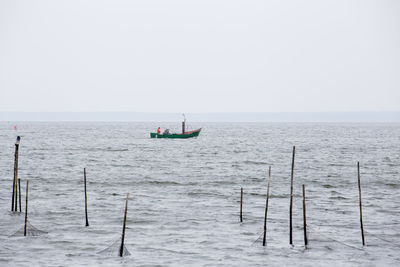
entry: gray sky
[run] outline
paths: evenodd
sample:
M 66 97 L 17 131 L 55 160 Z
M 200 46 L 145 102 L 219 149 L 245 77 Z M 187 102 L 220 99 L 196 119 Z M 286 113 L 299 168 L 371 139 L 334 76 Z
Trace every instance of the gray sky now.
M 78 111 L 203 112 L 242 112 L 379 111 L 400 110 L 400 1 L 277 1 L 190 0 L 174 1 L 97 1 L 10 1 L 0 0 L 0 111 Z

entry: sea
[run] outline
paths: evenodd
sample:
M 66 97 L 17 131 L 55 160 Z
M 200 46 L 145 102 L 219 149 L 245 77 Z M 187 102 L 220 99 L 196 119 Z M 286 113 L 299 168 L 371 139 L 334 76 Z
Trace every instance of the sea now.
M 400 123 L 190 123 L 191 129 L 202 128 L 200 137 L 191 139 L 151 139 L 149 134 L 158 128 L 179 132 L 181 123 L 151 122 L 4 122 L 0 123 L 0 266 L 304 266 L 400 266 Z M 15 141 L 20 135 L 18 176 L 21 180 L 22 212 L 11 212 Z M 289 244 L 289 215 L 292 154 L 295 145 L 293 181 L 293 245 Z M 25 237 L 20 234 L 25 222 L 26 183 L 28 179 L 29 183 L 28 213 L 29 231 L 38 231 L 39 235 Z M 121 258 L 118 254 L 123 227 L 125 204 L 129 192 L 126 228 L 124 243 L 129 254 Z M 271 167 L 270 194 L 268 204 L 266 246 L 262 246 L 269 166 Z M 362 245 L 357 162 L 360 166 L 362 209 L 365 246 Z M 85 226 L 84 168 L 86 168 L 88 217 L 89 227 Z M 302 184 L 305 188 L 307 248 L 304 241 L 303 200 Z M 240 223 L 241 188 L 243 190 L 242 219 Z

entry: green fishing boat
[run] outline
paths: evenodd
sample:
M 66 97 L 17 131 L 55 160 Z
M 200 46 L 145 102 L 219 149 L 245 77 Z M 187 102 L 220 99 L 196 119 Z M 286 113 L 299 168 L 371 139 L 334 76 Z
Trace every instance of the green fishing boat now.
M 153 138 L 164 138 L 183 139 L 190 138 L 199 136 L 201 129 L 201 128 L 191 131 L 186 131 L 185 127 L 186 121 L 185 117 L 184 120 L 182 123 L 182 133 L 169 133 L 169 130 L 163 131 L 165 132 L 161 134 L 159 131 L 155 133 L 150 133 L 150 137 Z
M 150 133 L 150 137 L 153 138 L 190 138 L 199 136 L 199 134 L 201 130 L 201 128 L 194 131 L 187 132 L 180 134 L 174 133 L 170 134 L 166 134 Z

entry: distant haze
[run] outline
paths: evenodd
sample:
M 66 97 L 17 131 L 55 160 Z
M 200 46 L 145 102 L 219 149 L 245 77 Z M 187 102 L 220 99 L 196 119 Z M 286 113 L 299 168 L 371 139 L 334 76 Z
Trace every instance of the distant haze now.
M 294 112 L 277 112 L 275 113 L 192 113 L 186 114 L 187 121 L 189 122 L 391 122 L 400 123 L 400 112 Z M 10 121 L 104 121 L 146 122 L 148 121 L 157 122 L 173 122 L 179 125 L 183 118 L 182 114 L 178 113 L 149 113 L 127 112 L 0 112 L 0 122 Z
M 205 0 L 199 1 L 181 0 L 117 1 L 78 0 L 64 1 L 12 1 L 0 0 L 0 111 L 17 112 L 83 112 L 106 111 L 170 113 L 259 112 L 336 112 L 369 111 L 387 112 L 400 110 L 400 1 L 348 1 L 265 1 Z

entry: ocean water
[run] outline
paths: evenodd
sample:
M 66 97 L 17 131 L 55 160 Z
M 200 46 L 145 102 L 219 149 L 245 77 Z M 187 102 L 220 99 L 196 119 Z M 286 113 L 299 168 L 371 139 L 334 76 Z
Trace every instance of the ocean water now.
M 183 140 L 150 139 L 148 134 L 159 126 L 179 131 L 180 123 L 108 123 L 74 122 L 64 123 L 0 122 L 0 266 L 9 266 L 266 266 L 297 265 L 302 266 L 400 266 L 400 124 L 236 123 L 192 123 L 193 128 L 203 127 L 199 138 Z M 25 182 L 29 178 L 29 220 L 32 225 L 49 234 L 33 237 L 11 236 L 24 225 L 24 213 L 11 213 L 14 143 L 17 135 L 21 136 L 19 156 L 19 176 L 22 181 L 23 211 L 25 206 Z M 125 196 L 130 193 L 125 244 L 131 255 L 123 258 L 100 252 L 119 240 L 121 236 Z M 289 202 L 291 161 L 293 144 L 296 148 L 294 179 L 293 231 L 294 246 L 289 246 Z M 362 247 L 360 230 L 357 173 L 357 161 L 360 161 L 366 247 Z M 262 247 L 262 235 L 268 169 L 270 165 L 272 170 L 267 229 L 267 247 Z M 307 216 L 309 247 L 305 250 L 303 238 L 302 183 L 306 188 Z M 87 168 L 89 227 L 85 227 L 83 181 L 83 168 Z M 244 189 L 243 224 L 239 220 L 240 187 Z

